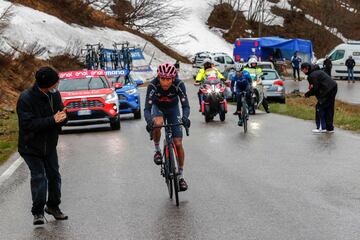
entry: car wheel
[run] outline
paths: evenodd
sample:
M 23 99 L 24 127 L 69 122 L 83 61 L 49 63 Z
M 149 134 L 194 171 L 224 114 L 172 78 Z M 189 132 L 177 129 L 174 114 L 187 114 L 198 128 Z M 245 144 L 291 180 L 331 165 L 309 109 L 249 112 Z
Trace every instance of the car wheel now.
M 141 119 L 141 110 L 139 109 L 135 111 L 134 114 L 134 119 Z
M 120 121 L 120 116 L 118 116 L 115 118 L 110 120 L 110 125 L 112 130 L 120 130 L 121 126 Z

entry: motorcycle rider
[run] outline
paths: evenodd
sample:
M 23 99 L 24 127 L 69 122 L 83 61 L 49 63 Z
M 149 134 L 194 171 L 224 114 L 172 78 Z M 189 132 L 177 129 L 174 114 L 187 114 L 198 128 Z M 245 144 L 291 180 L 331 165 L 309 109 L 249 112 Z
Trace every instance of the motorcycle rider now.
M 225 79 L 224 77 L 219 70 L 215 68 L 213 63 L 211 59 L 209 58 L 205 58 L 204 61 L 203 68 L 200 69 L 195 79 L 196 83 L 203 83 L 207 77 L 213 76 L 221 80 L 221 81 L 225 81 Z M 198 98 L 200 107 L 199 112 L 201 112 L 202 93 L 201 92 L 199 88 L 198 94 Z
M 246 97 L 247 105 L 250 106 L 251 104 L 251 88 L 250 88 L 252 81 L 252 79 L 249 73 L 250 72 L 245 71 L 243 67 L 239 66 L 236 66 L 236 74 L 232 76 L 231 81 L 235 86 L 236 95 L 237 103 L 237 115 L 239 116 L 239 120 L 238 125 L 241 126 L 243 125 L 243 120 L 241 116 L 241 110 L 242 106 L 241 97 L 242 92 L 246 91 Z
M 259 79 L 262 74 L 262 69 L 259 67 L 257 67 L 257 60 L 254 58 L 250 58 L 248 62 L 248 66 L 243 69 L 248 72 L 249 72 L 250 75 L 253 81 L 255 81 L 258 85 L 261 81 Z M 268 113 L 270 113 L 267 99 L 264 91 L 263 95 L 264 93 L 262 104 L 264 108 L 264 110 Z M 255 113 L 255 109 L 251 109 L 250 107 L 249 112 L 250 114 L 254 114 Z
M 145 103 L 144 116 L 147 123 L 146 130 L 150 133 L 151 131 L 154 142 L 155 148 L 154 160 L 155 164 L 160 165 L 162 164 L 162 156 L 160 147 L 161 129 L 157 128 L 153 129 L 153 126 L 160 126 L 164 124 L 164 118 L 166 118 L 168 124 L 177 124 L 180 118 L 185 127 L 190 127 L 191 123 L 189 119 L 190 112 L 190 108 L 185 86 L 183 82 L 177 78 L 177 70 L 171 63 L 160 64 L 157 70 L 157 77 L 151 81 L 147 89 L 147 91 Z M 180 190 L 183 191 L 187 190 L 188 186 L 183 176 L 184 160 L 184 155 L 185 157 L 182 141 L 182 130 L 181 126 L 172 127 L 173 139 L 179 158 L 179 179 Z M 179 109 L 179 101 L 181 102 L 182 108 L 182 118 Z

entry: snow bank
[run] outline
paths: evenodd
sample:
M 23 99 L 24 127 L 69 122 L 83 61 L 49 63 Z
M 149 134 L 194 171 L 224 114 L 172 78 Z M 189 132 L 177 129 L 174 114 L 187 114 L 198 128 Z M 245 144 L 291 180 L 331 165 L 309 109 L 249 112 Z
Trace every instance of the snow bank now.
M 81 43 L 82 46 L 88 43 L 95 44 L 101 42 L 106 47 L 111 48 L 115 40 L 117 42 L 127 41 L 136 46 L 143 47 L 147 41 L 135 35 L 125 31 L 119 31 L 107 28 L 87 28 L 73 24 L 69 25 L 55 17 L 33 9 L 19 5 L 14 5 L 12 9 L 14 14 L 8 27 L 1 36 L 1 41 L 0 50 L 8 52 L 14 47 L 20 47 L 20 50 L 24 50 L 30 45 L 36 42 L 42 47 L 46 47 L 46 51 L 40 58 L 46 59 L 52 56 L 63 54 L 66 48 L 70 45 Z M 154 55 L 151 66 L 155 70 L 159 63 L 166 62 L 175 62 L 175 60 L 168 56 L 153 45 L 148 42 L 144 51 L 145 61 L 136 61 L 136 65 L 145 65 L 149 63 L 152 56 Z M 149 73 L 136 73 L 144 79 L 148 79 L 154 76 L 155 72 Z M 6 1 L 0 0 L 0 9 L 4 9 L 11 4 Z M 190 74 L 190 70 L 191 66 L 183 64 L 183 74 Z

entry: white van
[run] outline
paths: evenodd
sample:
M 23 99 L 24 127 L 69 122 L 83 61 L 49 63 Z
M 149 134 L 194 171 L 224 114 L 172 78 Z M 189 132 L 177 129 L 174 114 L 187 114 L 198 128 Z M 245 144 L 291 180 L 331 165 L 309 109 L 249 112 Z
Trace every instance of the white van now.
M 216 68 L 226 77 L 228 72 L 232 69 L 235 69 L 235 63 L 233 59 L 228 54 L 224 53 L 215 53 L 205 52 L 202 52 L 195 54 L 192 67 L 193 67 L 193 76 L 195 80 L 197 74 L 201 67 L 203 67 L 203 61 L 207 58 L 211 59 L 215 65 Z
M 351 55 L 355 61 L 356 65 L 354 69 L 354 77 L 360 78 L 360 41 L 349 41 L 346 43 L 344 43 L 337 46 L 328 54 L 332 62 L 333 68 L 332 66 L 332 71 L 331 73 L 333 77 L 342 79 L 348 77 L 347 70 L 345 63 L 349 56 Z M 317 63 L 321 67 L 323 66 L 323 62 L 325 59 L 318 59 Z

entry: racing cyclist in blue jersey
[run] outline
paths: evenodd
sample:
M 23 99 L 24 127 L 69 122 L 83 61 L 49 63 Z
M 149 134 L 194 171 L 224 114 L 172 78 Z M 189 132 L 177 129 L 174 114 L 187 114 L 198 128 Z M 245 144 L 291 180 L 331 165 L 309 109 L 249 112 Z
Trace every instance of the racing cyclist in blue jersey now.
M 236 96 L 237 102 L 237 114 L 239 118 L 238 126 L 242 126 L 243 124 L 243 120 L 241 116 L 241 110 L 242 106 L 241 97 L 242 92 L 246 92 L 246 101 L 248 106 L 251 106 L 251 91 L 250 87 L 252 83 L 252 79 L 250 73 L 244 70 L 245 69 L 241 66 L 236 66 L 236 72 L 231 78 L 232 85 L 235 85 Z
M 160 147 L 161 129 L 152 127 L 156 126 L 160 126 L 164 124 L 164 118 L 166 119 L 168 124 L 176 124 L 181 120 L 185 127 L 190 127 L 190 122 L 189 118 L 190 112 L 190 108 L 185 86 L 183 82 L 177 78 L 177 71 L 174 65 L 168 63 L 159 65 L 157 72 L 157 77 L 151 81 L 147 89 L 147 93 L 145 103 L 144 116 L 147 123 L 146 129 L 149 133 L 152 132 L 152 137 L 154 141 L 155 151 L 154 160 L 155 164 L 160 165 L 162 164 L 162 155 Z M 184 178 L 183 170 L 184 168 L 184 155 L 185 157 L 182 141 L 182 126 L 176 126 L 172 127 L 173 139 L 178 154 L 179 162 L 179 183 L 181 191 L 187 191 L 188 186 Z M 182 116 L 180 115 L 179 102 L 180 100 L 182 107 Z

